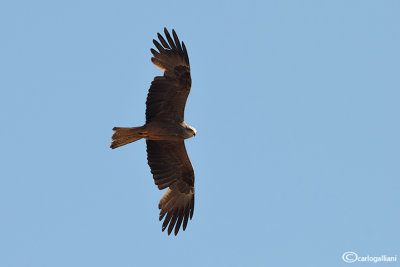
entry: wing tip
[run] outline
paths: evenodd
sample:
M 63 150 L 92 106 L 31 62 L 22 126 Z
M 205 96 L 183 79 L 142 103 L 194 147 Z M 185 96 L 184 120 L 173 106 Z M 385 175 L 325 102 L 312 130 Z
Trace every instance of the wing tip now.
M 182 61 L 180 63 L 190 66 L 189 59 L 186 47 L 183 41 L 180 41 L 176 32 L 175 29 L 172 29 L 172 38 L 170 33 L 166 27 L 164 27 L 164 31 L 165 39 L 162 34 L 158 32 L 157 36 L 159 40 L 153 39 L 153 43 L 158 50 L 158 54 L 156 56 L 160 58 L 167 58 L 171 56 L 174 58 L 173 54 L 178 54 Z M 154 54 L 152 50 L 153 56 Z
M 162 224 L 162 229 L 163 233 L 168 227 L 168 236 L 174 231 L 174 235 L 176 236 L 180 230 L 182 225 L 182 231 L 185 231 L 187 226 L 188 221 L 192 219 L 194 208 L 194 191 L 188 194 L 182 193 L 178 190 L 174 190 L 168 189 L 164 195 L 161 199 L 158 206 L 160 210 L 159 220 L 162 221 L 165 215 L 166 216 Z

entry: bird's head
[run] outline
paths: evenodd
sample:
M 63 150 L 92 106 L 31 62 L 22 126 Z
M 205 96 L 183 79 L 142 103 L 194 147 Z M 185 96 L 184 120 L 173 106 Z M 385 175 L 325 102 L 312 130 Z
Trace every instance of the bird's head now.
M 195 128 L 189 125 L 186 125 L 186 129 L 189 135 L 189 137 L 195 136 L 197 132 Z
M 197 131 L 194 127 L 190 126 L 189 127 L 189 128 L 192 134 L 192 136 L 195 136 L 197 132 Z

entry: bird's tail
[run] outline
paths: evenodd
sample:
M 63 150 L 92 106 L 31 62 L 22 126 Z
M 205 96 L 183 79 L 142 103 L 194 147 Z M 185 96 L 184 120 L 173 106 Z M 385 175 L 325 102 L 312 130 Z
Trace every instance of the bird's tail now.
M 110 148 L 114 149 L 121 146 L 125 145 L 138 140 L 147 136 L 146 126 L 141 126 L 143 127 L 114 127 L 113 130 L 115 132 L 112 137 L 112 143 L 110 147 Z

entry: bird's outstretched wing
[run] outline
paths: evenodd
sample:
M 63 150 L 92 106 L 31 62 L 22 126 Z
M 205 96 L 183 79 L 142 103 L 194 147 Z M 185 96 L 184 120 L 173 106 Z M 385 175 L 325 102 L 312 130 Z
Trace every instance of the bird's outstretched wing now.
M 189 218 L 192 219 L 194 208 L 194 173 L 192 165 L 186 151 L 184 141 L 161 141 L 147 140 L 148 163 L 151 169 L 155 183 L 160 190 L 169 187 L 159 202 L 160 216 L 160 222 L 166 216 L 162 225 L 163 232 L 168 226 L 168 236 L 175 226 L 175 235 L 177 234 L 182 223 L 185 231 Z
M 172 30 L 172 38 L 166 28 L 163 29 L 167 40 L 158 32 L 158 41 L 152 40 L 158 51 L 151 49 L 153 56 L 151 59 L 154 65 L 164 72 L 164 76 L 158 76 L 154 78 L 148 93 L 146 104 L 146 123 L 156 120 L 159 121 L 173 121 L 182 122 L 184 119 L 184 112 L 186 101 L 190 91 L 191 85 L 191 81 L 189 60 L 186 48 L 183 42 L 180 42 L 174 30 Z

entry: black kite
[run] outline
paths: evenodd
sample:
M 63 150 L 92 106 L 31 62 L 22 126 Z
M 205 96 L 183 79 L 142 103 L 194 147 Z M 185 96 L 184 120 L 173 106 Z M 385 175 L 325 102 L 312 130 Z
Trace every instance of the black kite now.
M 144 126 L 127 128 L 115 127 L 111 146 L 112 150 L 145 137 L 147 145 L 147 158 L 155 183 L 160 190 L 169 187 L 159 202 L 160 216 L 160 221 L 165 217 L 162 227 L 163 232 L 168 226 L 168 236 L 175 226 L 175 236 L 182 225 L 185 231 L 189 219 L 193 217 L 194 205 L 194 171 L 186 151 L 184 140 L 195 135 L 197 130 L 185 123 L 184 118 L 185 104 L 191 88 L 191 81 L 189 60 L 185 44 L 180 42 L 174 30 L 171 36 L 165 27 L 164 29 L 166 40 L 158 33 L 159 42 L 152 40 L 158 51 L 151 49 L 153 64 L 163 71 L 165 75 L 155 77 L 149 89 L 146 104 L 146 122 Z

